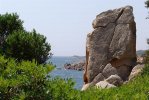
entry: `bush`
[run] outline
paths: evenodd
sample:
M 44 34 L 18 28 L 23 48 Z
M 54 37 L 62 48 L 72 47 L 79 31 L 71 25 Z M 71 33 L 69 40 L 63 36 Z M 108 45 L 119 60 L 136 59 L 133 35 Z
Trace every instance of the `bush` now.
M 142 74 L 127 84 L 124 85 L 118 88 L 104 89 L 98 89 L 92 88 L 86 91 L 81 92 L 81 91 L 73 89 L 74 83 L 72 80 L 66 80 L 59 78 L 52 78 L 49 76 L 49 72 L 54 68 L 50 65 L 39 65 L 33 61 L 23 61 L 19 63 L 16 63 L 16 61 L 12 59 L 6 59 L 2 56 L 0 56 L 0 100 L 25 100 L 75 100 L 132 100 L 130 99 L 137 100 L 145 100 L 149 99 L 149 77 L 148 79 L 149 73 L 149 65 L 146 65 L 144 70 Z
M 6 100 L 15 99 L 20 100 L 24 99 L 29 100 L 63 100 L 67 98 L 69 98 L 69 93 L 71 93 L 71 91 L 76 91 L 72 89 L 74 83 L 70 80 L 65 80 L 58 78 L 53 78 L 55 79 L 50 78 L 49 73 L 53 68 L 53 66 L 49 65 L 36 65 L 38 64 L 33 61 L 32 62 L 28 61 L 23 61 L 19 63 L 17 63 L 12 59 L 6 59 L 2 56 L 0 56 L 0 100 Z
M 41 35 L 34 30 L 31 32 L 27 32 L 25 29 L 24 31 L 23 22 L 16 13 L 10 14 L 7 13 L 3 15 L 0 15 L 0 52 L 3 56 L 4 55 L 9 58 L 10 57 L 12 57 L 18 60 L 19 61 L 23 60 L 27 60 L 31 61 L 34 59 L 39 64 L 44 63 L 48 58 L 49 53 L 51 49 L 50 43 L 46 42 L 46 37 L 42 35 Z
M 149 0 L 147 0 L 145 3 L 146 7 L 149 8 Z
M 7 13 L 3 15 L 0 14 L 0 46 L 2 47 L 3 44 L 8 35 L 12 33 L 13 31 L 20 30 L 24 30 L 23 26 L 23 22 L 20 18 L 19 20 L 19 17 L 16 13 L 10 14 Z
M 19 61 L 23 60 L 27 60 L 31 61 L 32 59 L 36 59 L 34 60 L 39 64 L 44 63 L 48 58 L 49 52 L 51 49 L 50 44 L 46 42 L 46 37 L 42 36 L 44 35 L 37 34 L 35 30 L 33 30 L 33 32 L 17 31 L 13 32 L 12 34 L 7 37 L 5 47 L 6 45 L 5 50 L 5 54 L 7 57 L 11 57 L 15 58 Z

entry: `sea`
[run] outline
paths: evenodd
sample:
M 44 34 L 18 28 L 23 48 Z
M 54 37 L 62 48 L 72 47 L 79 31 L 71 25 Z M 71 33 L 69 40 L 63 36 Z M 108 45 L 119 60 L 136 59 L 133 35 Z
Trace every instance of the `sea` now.
M 75 84 L 74 88 L 77 89 L 81 89 L 81 88 L 83 85 L 83 71 L 70 70 L 66 70 L 64 67 L 64 64 L 69 63 L 70 63 L 70 64 L 79 62 L 86 59 L 85 58 L 84 56 L 73 56 L 69 57 L 59 56 L 54 56 L 47 61 L 48 62 L 52 62 L 52 64 L 56 66 L 55 69 L 51 72 L 50 73 L 51 77 L 57 77 L 57 76 L 62 78 L 65 79 L 71 78 L 74 82 L 75 80 Z

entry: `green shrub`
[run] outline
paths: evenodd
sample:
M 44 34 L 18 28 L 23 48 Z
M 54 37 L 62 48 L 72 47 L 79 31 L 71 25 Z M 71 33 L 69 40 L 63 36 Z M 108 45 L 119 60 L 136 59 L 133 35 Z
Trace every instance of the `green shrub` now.
M 149 0 L 146 0 L 145 4 L 148 9 L 149 7 Z
M 19 99 L 34 100 L 61 100 L 69 96 L 69 92 L 74 91 L 76 91 L 72 89 L 74 83 L 70 80 L 64 80 L 60 78 L 53 78 L 55 79 L 50 78 L 49 73 L 53 68 L 53 66 L 49 65 L 36 65 L 38 64 L 34 62 L 36 61 L 29 62 L 31 61 L 23 61 L 19 63 L 17 63 L 12 59 L 6 59 L 2 56 L 0 56 L 0 100 L 7 100 L 14 99 L 21 100 Z
M 39 34 L 34 30 L 31 32 L 20 31 L 22 30 L 18 31 L 15 31 L 10 35 L 7 37 L 5 45 L 6 45 L 5 50 L 5 54 L 7 57 L 11 57 L 15 58 L 19 61 L 23 60 L 27 60 L 32 61 L 32 59 L 35 59 L 36 62 L 40 64 L 45 62 L 48 58 L 49 52 L 51 49 L 51 48 L 50 44 L 46 42 L 46 37 L 43 37 L 45 36 Z
M 25 61 L 19 62 L 19 63 L 12 59 L 6 59 L 2 56 L 0 56 L 0 100 L 25 100 L 76 100 L 145 100 L 149 99 L 149 66 L 147 63 L 144 69 L 142 74 L 131 81 L 127 84 L 120 86 L 122 87 L 107 89 L 100 89 L 92 88 L 86 91 L 81 92 L 83 91 L 73 89 L 74 83 L 73 81 L 69 79 L 53 78 L 49 77 L 49 73 L 53 68 L 53 66 L 49 65 L 40 65 L 36 63 L 34 62 L 36 61 Z
M 18 60 L 19 61 L 23 60 L 27 60 L 32 61 L 32 59 L 36 59 L 34 60 L 39 64 L 43 63 L 48 59 L 49 53 L 51 49 L 51 48 L 50 44 L 46 41 L 46 37 L 42 35 L 41 35 L 34 30 L 31 32 L 27 32 L 25 29 L 24 31 L 23 22 L 20 18 L 19 20 L 19 16 L 15 13 L 10 14 L 6 13 L 6 14 L 0 15 L 0 54 L 7 56 L 8 58 L 11 57 L 12 57 Z
M 4 42 L 8 35 L 12 33 L 13 31 L 20 30 L 24 30 L 23 26 L 23 22 L 20 18 L 19 20 L 19 17 L 16 13 L 10 14 L 7 13 L 2 15 L 0 13 L 0 47 L 2 48 Z

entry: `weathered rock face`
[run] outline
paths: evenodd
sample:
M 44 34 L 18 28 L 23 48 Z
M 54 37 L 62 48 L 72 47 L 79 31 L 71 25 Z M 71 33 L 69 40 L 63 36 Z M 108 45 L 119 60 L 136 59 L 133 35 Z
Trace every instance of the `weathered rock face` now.
M 104 81 L 108 81 L 107 82 L 116 86 L 119 86 L 123 84 L 123 80 L 117 75 L 112 75 L 109 77 Z
M 86 51 L 86 65 L 84 75 L 84 80 L 85 84 L 93 82 L 95 84 L 98 82 L 103 80 L 109 77 L 109 76 L 117 74 L 119 76 L 125 81 L 128 77 L 133 67 L 135 66 L 136 62 L 136 25 L 134 19 L 133 13 L 133 9 L 130 5 L 125 7 L 113 10 L 109 10 L 100 14 L 96 16 L 96 18 L 93 22 L 93 28 L 94 28 L 93 32 L 88 34 L 87 38 Z

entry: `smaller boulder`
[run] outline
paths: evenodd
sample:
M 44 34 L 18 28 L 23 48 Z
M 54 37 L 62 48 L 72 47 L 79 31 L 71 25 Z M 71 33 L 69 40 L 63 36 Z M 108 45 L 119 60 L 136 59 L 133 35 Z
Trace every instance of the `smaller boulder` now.
M 111 75 L 110 77 L 105 80 L 106 81 L 111 84 L 116 85 L 114 86 L 119 86 L 123 84 L 123 81 L 118 75 L 114 74 L 116 75 Z
M 139 64 L 135 66 L 132 70 L 129 76 L 129 80 L 128 78 L 129 81 L 133 79 L 141 73 L 144 67 L 144 64 Z
M 103 89 L 108 88 L 106 89 L 111 88 L 117 87 L 115 85 L 111 84 L 106 81 L 101 81 L 97 83 L 96 86 L 98 88 L 99 88 Z

